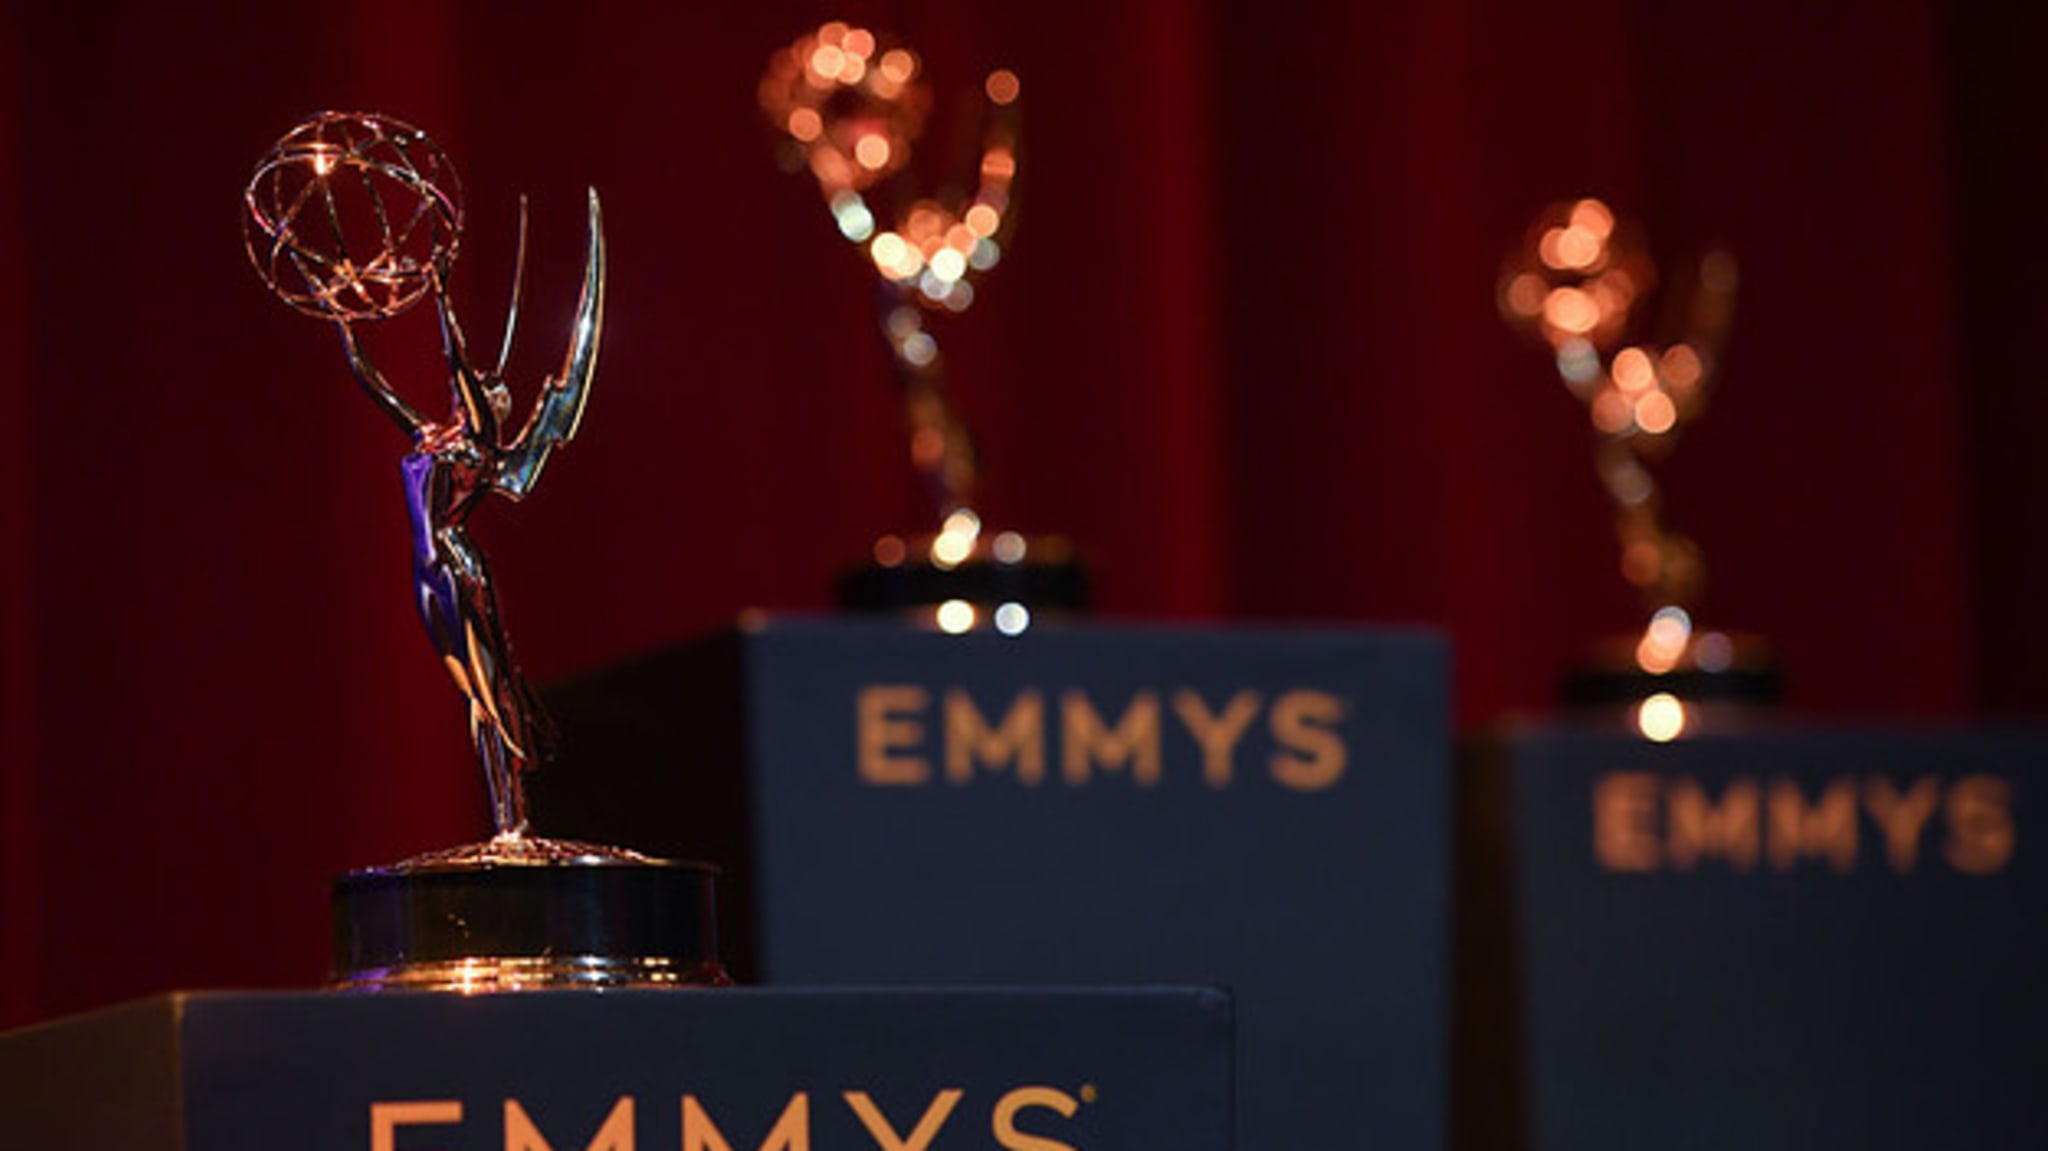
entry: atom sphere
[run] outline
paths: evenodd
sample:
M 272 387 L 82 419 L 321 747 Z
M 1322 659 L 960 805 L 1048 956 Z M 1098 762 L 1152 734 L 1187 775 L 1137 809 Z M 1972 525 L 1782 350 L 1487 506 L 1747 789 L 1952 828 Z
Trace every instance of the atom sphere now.
M 433 288 L 437 275 L 456 255 L 463 219 L 460 184 L 453 166 L 425 132 L 387 116 L 326 111 L 306 119 L 282 137 L 257 166 L 244 193 L 243 232 L 249 258 L 272 292 L 288 305 L 316 317 L 345 321 L 388 318 L 407 310 Z

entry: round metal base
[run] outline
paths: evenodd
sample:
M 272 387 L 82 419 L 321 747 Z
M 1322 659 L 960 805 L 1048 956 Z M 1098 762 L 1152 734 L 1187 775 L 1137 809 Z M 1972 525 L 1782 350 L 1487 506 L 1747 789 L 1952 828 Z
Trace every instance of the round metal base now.
M 332 891 L 334 942 L 332 985 L 344 989 L 488 992 L 575 987 L 719 986 L 730 983 L 717 954 L 714 895 L 715 867 L 661 860 L 611 848 L 522 837 L 505 838 L 416 858 L 392 867 L 352 873 L 336 881 Z

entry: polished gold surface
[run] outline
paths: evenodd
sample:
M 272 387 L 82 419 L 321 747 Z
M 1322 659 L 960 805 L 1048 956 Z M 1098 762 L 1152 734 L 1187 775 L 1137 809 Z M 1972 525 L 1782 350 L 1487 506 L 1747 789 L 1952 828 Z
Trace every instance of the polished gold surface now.
M 985 77 L 986 122 L 972 194 L 918 189 L 911 165 L 933 101 L 919 54 L 866 28 L 831 20 L 773 55 L 759 85 L 760 106 L 784 138 L 781 151 L 786 169 L 811 173 L 841 235 L 858 247 L 881 281 L 880 323 L 903 383 L 911 463 L 923 481 L 939 521 L 973 508 L 979 481 L 978 462 L 967 430 L 949 401 L 939 346 L 926 316 L 964 312 L 976 299 L 978 281 L 1000 262 L 1013 220 L 1011 205 L 1018 164 L 1015 110 L 1021 86 L 1015 73 L 1000 69 Z
M 1636 668 L 1654 677 L 1682 669 L 1721 672 L 1738 658 L 1735 641 L 1720 632 L 1696 632 L 1693 618 L 1706 578 L 1698 545 L 1668 524 L 1655 467 L 1706 407 L 1733 312 L 1737 283 L 1736 262 L 1724 251 L 1711 250 L 1666 288 L 1665 330 L 1654 332 L 1641 316 L 1660 275 L 1637 229 L 1596 198 L 1553 204 L 1536 218 L 1523 244 L 1506 261 L 1497 291 L 1500 310 L 1510 325 L 1548 346 L 1563 384 L 1584 404 L 1594 433 L 1596 469 L 1613 504 L 1622 575 L 1640 591 L 1648 619 L 1630 654 Z M 1649 738 L 1672 738 L 1686 730 L 1683 704 L 1651 697 L 1639 709 L 1640 728 Z

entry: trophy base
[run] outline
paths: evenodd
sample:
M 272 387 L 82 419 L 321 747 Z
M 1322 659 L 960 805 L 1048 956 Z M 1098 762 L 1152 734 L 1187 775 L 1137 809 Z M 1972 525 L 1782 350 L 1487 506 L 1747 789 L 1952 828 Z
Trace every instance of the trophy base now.
M 349 990 L 487 992 L 572 988 L 719 986 L 731 983 L 717 955 L 714 895 L 715 867 L 657 859 L 622 850 L 562 841 L 505 836 L 491 841 L 418 857 L 392 867 L 351 873 L 335 882 L 332 893 L 334 936 L 332 987 Z
M 840 605 L 849 611 L 929 615 L 941 630 L 961 632 L 988 626 L 1012 635 L 1024 629 L 1032 618 L 1077 613 L 1085 609 L 1087 597 L 1086 572 L 1066 541 L 1057 537 L 1027 538 L 1007 532 L 978 538 L 951 557 L 945 555 L 948 539 L 946 533 L 907 542 L 891 535 L 877 542 L 872 562 L 845 574 L 839 584 Z
M 1707 632 L 1693 637 L 1673 667 L 1663 672 L 1646 671 L 1636 659 L 1637 636 L 1615 637 L 1602 643 L 1587 661 L 1571 669 L 1563 679 L 1562 700 L 1567 709 L 1597 709 L 1636 705 L 1653 696 L 1666 693 L 1685 703 L 1769 709 L 1780 703 L 1782 688 L 1779 666 L 1769 649 L 1758 637 Z

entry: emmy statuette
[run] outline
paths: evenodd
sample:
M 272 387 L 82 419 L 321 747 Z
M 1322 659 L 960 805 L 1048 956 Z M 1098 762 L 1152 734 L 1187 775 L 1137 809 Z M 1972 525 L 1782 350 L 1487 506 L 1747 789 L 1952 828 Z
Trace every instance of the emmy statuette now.
M 1666 320 L 1660 331 L 1646 332 L 1640 318 L 1659 276 L 1637 229 L 1597 198 L 1553 204 L 1535 219 L 1524 242 L 1506 261 L 1499 283 L 1499 308 L 1510 326 L 1548 346 L 1566 388 L 1585 405 L 1593 427 L 1595 466 L 1613 506 L 1623 576 L 1640 594 L 1646 619 L 1641 632 L 1607 641 L 1565 681 L 1566 704 L 1586 707 L 1629 706 L 1641 734 L 1661 741 L 1692 729 L 1702 707 L 1722 713 L 1774 703 L 1778 693 L 1778 667 L 1757 638 L 1698 628 L 1694 620 L 1706 585 L 1701 551 L 1692 539 L 1670 526 L 1655 466 L 1672 452 L 1681 432 L 1701 416 L 1716 378 L 1734 307 L 1738 275 L 1731 255 L 1711 249 L 1666 291 Z
M 464 224 L 460 184 L 448 159 L 422 131 L 384 115 L 328 112 L 309 117 L 282 137 L 258 165 L 245 191 L 243 223 L 248 255 L 274 294 L 291 307 L 335 325 L 357 384 L 410 441 L 399 470 L 410 523 L 416 603 L 428 635 L 466 705 L 470 734 L 485 780 L 495 834 L 488 840 L 345 876 L 334 884 L 334 984 L 341 988 L 488 991 L 567 987 L 703 985 L 727 981 L 716 952 L 712 868 L 600 846 L 547 839 L 530 834 L 523 778 L 549 754 L 555 733 L 513 658 L 486 557 L 465 529 L 467 517 L 488 494 L 520 501 L 534 488 L 555 450 L 574 438 L 587 402 L 604 322 L 605 246 L 598 194 L 589 192 L 587 256 L 567 351 L 521 424 L 511 424 L 513 396 L 505 378 L 523 282 L 525 205 L 511 301 L 497 363 L 477 367 L 448 292 Z M 452 401 L 444 419 L 416 409 L 371 361 L 357 327 L 396 316 L 430 299 L 438 319 Z
M 975 507 L 982 473 L 972 440 L 949 395 L 943 362 L 930 319 L 965 312 L 977 297 L 977 285 L 1000 260 L 1014 224 L 1012 197 L 1019 164 L 1015 113 L 1020 81 L 1008 70 L 993 71 L 983 83 L 989 110 L 974 193 L 919 194 L 910 188 L 908 166 L 933 98 L 918 54 L 865 29 L 834 20 L 773 55 L 759 86 L 760 103 L 771 124 L 783 134 L 784 167 L 812 174 L 843 238 L 858 246 L 878 275 L 877 315 L 902 387 L 911 459 L 934 512 L 935 530 L 909 536 L 885 535 L 875 543 L 872 562 L 846 576 L 840 598 L 851 609 L 907 612 L 950 633 L 988 627 L 1013 636 L 1028 627 L 1034 613 L 1079 611 L 1085 600 L 1084 574 L 1065 540 L 987 529 Z

